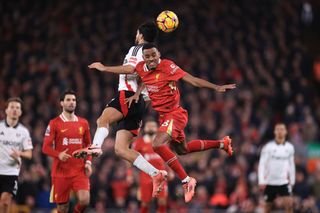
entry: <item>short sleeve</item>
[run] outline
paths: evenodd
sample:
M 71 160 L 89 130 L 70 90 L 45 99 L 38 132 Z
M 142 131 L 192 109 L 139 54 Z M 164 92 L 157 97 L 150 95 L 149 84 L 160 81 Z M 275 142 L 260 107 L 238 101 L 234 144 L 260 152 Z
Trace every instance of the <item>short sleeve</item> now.
M 168 80 L 175 81 L 177 81 L 186 75 L 186 72 L 183 70 L 178 66 L 174 63 L 170 61 L 167 66 L 168 72 Z
M 24 134 L 23 141 L 22 140 L 23 150 L 29 150 L 33 149 L 32 141 L 30 135 L 29 131 L 27 129 Z
M 136 66 L 139 62 L 143 61 L 142 53 L 142 49 L 141 46 L 137 46 L 130 48 L 130 49 L 128 53 L 125 58 L 123 65 L 130 65 L 134 67 L 136 67 Z

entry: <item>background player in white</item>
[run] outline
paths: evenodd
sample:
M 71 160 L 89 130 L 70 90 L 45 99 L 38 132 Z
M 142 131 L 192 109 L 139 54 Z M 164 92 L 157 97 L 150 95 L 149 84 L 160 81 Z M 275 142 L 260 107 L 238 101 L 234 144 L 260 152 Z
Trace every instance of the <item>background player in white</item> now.
M 72 156 L 79 157 L 84 157 L 87 155 L 93 155 L 95 156 L 101 154 L 101 146 L 109 133 L 109 126 L 117 121 L 118 124 L 115 142 L 115 153 L 120 157 L 130 162 L 139 169 L 151 176 L 153 180 L 154 190 L 161 190 L 163 182 L 167 175 L 166 171 L 158 170 L 147 161 L 143 157 L 139 152 L 129 148 L 132 142 L 134 137 L 137 136 L 145 109 L 145 100 L 147 96 L 144 92 L 144 98 L 140 98 L 139 102 L 135 103 L 128 108 L 128 106 L 125 102 L 125 99 L 134 95 L 138 87 L 137 80 L 137 74 L 133 73 L 135 67 L 140 61 L 143 61 L 142 52 L 142 45 L 149 42 L 153 42 L 157 39 L 158 30 L 156 26 L 153 22 L 146 22 L 139 26 L 137 31 L 135 40 L 136 46 L 131 47 L 124 60 L 123 65 L 117 66 L 105 66 L 100 63 L 94 63 L 88 66 L 90 68 L 96 68 L 96 66 L 101 66 L 103 71 L 113 72 L 126 71 L 130 72 L 134 74 L 119 74 L 119 84 L 117 96 L 108 103 L 102 114 L 97 121 L 97 127 L 91 147 L 79 150 L 74 152 Z
M 292 192 L 292 188 L 295 183 L 295 174 L 294 153 L 294 149 L 293 145 L 286 140 L 287 130 L 285 124 L 281 123 L 275 125 L 274 133 L 275 139 L 266 144 L 263 148 L 261 153 L 258 170 L 259 187 L 264 193 L 264 197 L 266 202 L 265 207 L 265 212 L 270 212 L 272 208 L 273 201 L 277 196 L 281 197 L 283 205 L 287 213 L 288 212 L 293 212 L 293 200 L 290 196 Z
M 5 213 L 9 212 L 9 208 L 12 200 L 12 197 L 16 195 L 18 187 L 18 176 L 20 171 L 21 163 L 21 158 L 32 159 L 32 150 L 33 148 L 31 139 L 30 134 L 27 128 L 20 123 L 19 124 L 19 119 L 22 114 L 22 101 L 19 97 L 15 97 L 7 100 L 7 106 L 5 110 L 6 118 L 0 122 L 0 191 L 1 195 L 0 204 L 0 213 Z

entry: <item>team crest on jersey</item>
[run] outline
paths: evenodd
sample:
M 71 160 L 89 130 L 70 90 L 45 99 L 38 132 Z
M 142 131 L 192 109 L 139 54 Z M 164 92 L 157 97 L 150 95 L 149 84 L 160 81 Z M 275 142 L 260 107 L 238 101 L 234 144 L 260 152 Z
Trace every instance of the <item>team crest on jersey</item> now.
M 156 77 L 157 82 L 159 80 L 160 74 L 156 74 L 155 79 Z
M 79 134 L 82 135 L 83 135 L 83 127 L 79 127 Z

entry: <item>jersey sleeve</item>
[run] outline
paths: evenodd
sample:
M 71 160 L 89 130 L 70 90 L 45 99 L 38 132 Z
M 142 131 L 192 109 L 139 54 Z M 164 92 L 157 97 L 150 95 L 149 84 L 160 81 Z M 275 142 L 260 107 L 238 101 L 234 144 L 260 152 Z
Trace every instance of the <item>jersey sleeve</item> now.
M 177 81 L 186 75 L 186 72 L 183 70 L 173 62 L 172 61 L 168 61 L 168 63 L 166 67 L 167 71 L 168 78 L 166 78 L 170 81 Z
M 54 122 L 51 120 L 45 132 L 44 143 L 43 141 L 42 151 L 43 153 L 53 157 L 57 157 L 59 156 L 59 152 L 57 150 L 53 149 L 54 139 L 55 141 L 55 136 L 56 132 Z
M 123 65 L 130 65 L 134 67 L 136 67 L 136 66 L 139 62 L 143 61 L 142 53 L 142 49 L 141 46 L 134 46 L 136 47 L 131 47 L 128 53 L 125 58 Z
M 33 148 L 32 142 L 29 131 L 26 129 L 24 135 L 24 137 L 22 143 L 22 147 L 24 151 L 27 150 L 32 150 Z
M 265 145 L 262 149 L 260 158 L 258 168 L 258 184 L 261 185 L 265 185 L 266 183 L 265 174 L 266 176 L 266 165 L 268 157 L 268 145 Z

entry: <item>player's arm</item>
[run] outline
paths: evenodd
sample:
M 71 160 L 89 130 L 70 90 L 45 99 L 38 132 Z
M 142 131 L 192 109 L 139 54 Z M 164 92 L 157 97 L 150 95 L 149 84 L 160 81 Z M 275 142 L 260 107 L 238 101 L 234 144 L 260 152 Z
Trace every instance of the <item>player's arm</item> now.
M 262 186 L 265 186 L 266 184 L 265 174 L 266 172 L 266 165 L 268 157 L 268 155 L 267 144 L 266 146 L 262 148 L 261 154 L 258 167 L 258 184 Z
M 145 88 L 145 84 L 142 81 L 140 77 L 138 77 L 137 80 L 138 86 L 137 90 L 134 95 L 130 97 L 125 99 L 125 103 L 128 104 L 128 107 L 129 109 L 133 101 L 136 103 L 138 103 L 140 95 Z
M 66 153 L 69 150 L 67 149 L 61 152 L 58 151 L 53 148 L 53 144 L 55 139 L 55 126 L 53 122 L 51 120 L 50 122 L 45 133 L 44 142 L 43 141 L 42 151 L 43 153 L 52 157 L 58 158 L 63 161 L 65 161 L 72 156 Z
M 289 182 L 292 187 L 295 183 L 295 173 L 296 173 L 295 169 L 294 154 L 294 148 L 291 149 L 293 149 L 291 154 L 289 158 L 289 181 L 291 182 Z
M 234 84 L 229 84 L 220 86 L 209 82 L 203 79 L 196 77 L 195 77 L 188 73 L 186 73 L 186 75 L 181 79 L 192 85 L 196 87 L 205 88 L 207 88 L 218 91 L 219 92 L 224 92 L 228 89 L 232 89 L 236 88 L 236 85 Z
M 88 67 L 92 69 L 96 69 L 103 72 L 106 72 L 118 74 L 130 74 L 134 73 L 135 69 L 135 67 L 131 65 L 127 65 L 113 66 L 106 66 L 99 62 L 95 62 L 91 64 Z
M 29 161 L 32 157 L 32 150 L 18 151 L 20 150 L 12 149 L 12 153 L 9 155 L 12 157 L 17 161 L 19 162 L 19 157 L 26 158 L 24 159 L 29 159 Z

